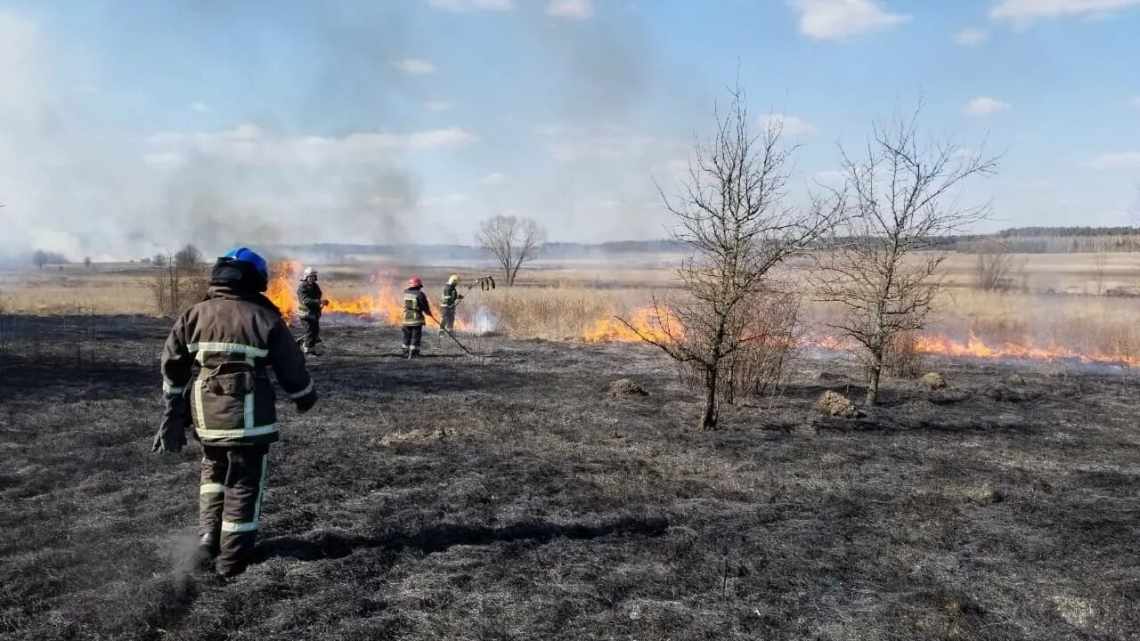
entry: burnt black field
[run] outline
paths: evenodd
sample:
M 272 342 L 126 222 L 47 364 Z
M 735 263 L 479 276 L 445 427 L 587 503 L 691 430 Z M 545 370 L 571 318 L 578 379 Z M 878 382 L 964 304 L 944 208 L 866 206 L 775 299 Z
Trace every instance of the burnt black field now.
M 596 345 L 470 337 L 477 359 L 432 336 L 422 360 L 399 359 L 397 329 L 329 323 L 325 355 L 310 361 L 323 400 L 306 416 L 283 410 L 284 441 L 273 448 L 257 563 L 235 581 L 222 583 L 191 564 L 197 493 L 198 446 L 162 458 L 148 451 L 161 406 L 157 360 L 167 324 L 142 317 L 24 318 L 0 342 L 0 639 L 88 639 L 433 639 L 1018 639 L 1140 639 L 1140 378 L 1125 369 L 933 360 L 928 368 L 945 374 L 952 389 L 931 393 L 910 381 L 890 380 L 883 405 L 856 419 L 822 418 L 811 407 L 825 389 L 861 397 L 856 368 L 827 354 L 802 359 L 783 394 L 726 409 L 720 432 L 693 432 L 700 405 L 669 362 L 648 346 Z M 637 381 L 650 395 L 610 397 L 608 384 L 621 377 Z

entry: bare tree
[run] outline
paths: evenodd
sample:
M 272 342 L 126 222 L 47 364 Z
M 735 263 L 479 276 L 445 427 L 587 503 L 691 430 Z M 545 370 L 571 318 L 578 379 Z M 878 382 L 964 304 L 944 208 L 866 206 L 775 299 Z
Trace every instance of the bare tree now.
M 1016 261 L 1007 244 L 998 239 L 991 238 L 981 241 L 976 249 L 975 278 L 976 287 L 985 291 L 1005 290 L 1013 288 L 1013 276 L 1017 268 Z
M 202 253 L 198 248 L 191 244 L 187 244 L 173 255 L 173 263 L 179 268 L 185 270 L 193 270 L 198 268 L 202 262 Z
M 152 260 L 160 269 L 156 270 L 151 286 L 157 313 L 161 316 L 175 317 L 189 306 L 203 299 L 208 288 L 208 268 L 200 262 L 200 252 L 196 261 L 191 260 L 191 254 L 187 249 L 194 249 L 192 245 L 188 245 L 172 256 L 156 255 Z M 180 261 L 179 254 L 183 256 Z
M 956 202 L 956 188 L 970 177 L 994 173 L 998 161 L 949 143 L 930 143 L 919 137 L 917 109 L 910 118 L 899 118 L 887 128 L 876 127 L 863 156 L 854 158 L 842 152 L 851 212 L 842 237 L 822 256 L 814 287 L 820 300 L 840 305 L 845 310 L 841 321 L 829 325 L 861 347 L 868 373 L 867 403 L 877 403 L 885 355 L 897 334 L 922 330 L 942 283 L 939 268 L 946 255 L 933 251 L 936 237 L 958 232 L 985 218 L 989 206 L 963 207 Z
M 770 288 L 772 270 L 789 258 L 805 251 L 832 226 L 842 207 L 840 198 L 829 205 L 818 198 L 803 211 L 788 206 L 785 193 L 791 149 L 783 147 L 781 125 L 773 122 L 757 135 L 741 89 L 732 90 L 727 113 L 716 112 L 716 132 L 710 141 L 696 145 L 687 176 L 676 199 L 661 194 L 665 207 L 679 223 L 673 237 L 687 246 L 691 253 L 682 263 L 677 272 L 685 293 L 680 299 L 667 302 L 653 300 L 656 311 L 655 328 L 638 327 L 621 319 L 645 341 L 658 347 L 697 377 L 703 386 L 705 402 L 698 426 L 699 430 L 716 430 L 719 417 L 718 392 L 724 391 L 724 379 L 733 376 L 733 367 L 744 363 L 735 357 L 756 342 L 783 338 L 760 330 L 756 323 L 756 312 L 765 306 L 757 303 Z
M 481 247 L 493 255 L 503 270 L 507 285 L 514 285 L 519 270 L 523 264 L 536 258 L 545 239 L 545 230 L 535 221 L 529 218 L 499 215 L 482 221 L 477 236 L 477 240 Z
M 1130 207 L 1129 214 L 1130 224 L 1135 227 L 1140 227 L 1140 183 L 1137 183 L 1135 190 L 1135 197 Z
M 1097 296 L 1103 296 L 1105 288 L 1105 281 L 1107 272 L 1108 254 L 1103 251 L 1094 255 L 1093 259 L 1094 275 L 1094 282 Z

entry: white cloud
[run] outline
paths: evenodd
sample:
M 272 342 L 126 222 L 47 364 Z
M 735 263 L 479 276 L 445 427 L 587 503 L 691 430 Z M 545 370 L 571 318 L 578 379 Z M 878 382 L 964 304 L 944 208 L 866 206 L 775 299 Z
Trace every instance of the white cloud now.
M 956 33 L 953 40 L 959 45 L 969 47 L 980 45 L 988 39 L 988 33 L 984 30 L 976 28 L 966 28 Z
M 429 100 L 424 103 L 425 108 L 429 111 L 434 112 L 443 112 L 451 110 L 453 107 L 453 103 L 443 100 Z
M 425 75 L 434 73 L 436 69 L 433 63 L 425 59 L 411 58 L 404 59 L 392 62 L 392 66 L 404 73 L 410 75 Z
M 1140 7 L 1140 0 L 1000 0 L 991 8 L 990 17 L 996 20 L 1005 20 L 1021 24 L 1025 24 L 1040 19 L 1081 16 L 1085 17 L 1102 15 L 1134 7 Z
M 479 182 L 484 185 L 500 185 L 506 182 L 507 178 L 505 174 L 498 172 L 493 172 L 481 178 Z
M 1094 169 L 1105 170 L 1140 169 L 1140 151 L 1126 151 L 1101 154 L 1087 162 L 1086 165 Z
M 790 0 L 791 7 L 799 14 L 799 28 L 801 33 L 817 40 L 841 40 L 862 34 L 888 29 L 911 20 L 908 15 L 890 13 L 878 0 Z
M 552 0 L 548 3 L 546 11 L 548 15 L 560 18 L 583 20 L 588 19 L 594 15 L 594 9 L 592 0 Z
M 514 8 L 513 0 L 428 0 L 428 3 L 432 8 L 454 12 L 487 11 L 508 11 Z
M 809 122 L 796 116 L 775 113 L 765 115 L 761 118 L 760 123 L 762 127 L 767 128 L 773 126 L 780 126 L 784 135 L 795 137 L 800 136 L 811 136 L 817 133 L 816 127 Z
M 189 108 L 193 111 L 197 113 L 207 113 L 211 111 L 210 107 L 206 103 L 199 101 L 197 101 L 190 104 Z
M 971 116 L 985 116 L 1008 110 L 1012 107 L 1009 103 L 990 97 L 981 96 L 973 98 L 967 103 L 963 109 L 964 113 Z
M 537 127 L 538 134 L 547 139 L 547 148 L 552 158 L 561 163 L 612 161 L 616 159 L 642 156 L 665 143 L 652 136 L 622 127 L 601 125 L 589 127 L 568 127 L 556 125 Z
M 468 194 L 462 193 L 451 193 L 438 196 L 431 196 L 424 198 L 421 202 L 426 207 L 437 207 L 463 204 L 468 202 L 472 199 Z
M 143 160 L 146 165 L 162 170 L 173 169 L 183 166 L 186 160 L 181 154 L 173 152 L 156 152 L 154 153 L 148 153 L 143 155 Z

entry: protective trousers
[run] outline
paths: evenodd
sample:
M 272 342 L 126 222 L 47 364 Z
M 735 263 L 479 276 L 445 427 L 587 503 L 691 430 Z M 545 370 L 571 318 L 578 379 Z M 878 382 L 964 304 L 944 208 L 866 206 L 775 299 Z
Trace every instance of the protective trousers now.
M 441 319 L 440 323 L 441 327 L 441 334 L 445 328 L 448 331 L 452 331 L 454 326 L 456 311 L 456 307 L 453 305 L 449 306 L 442 306 Z
M 200 494 L 200 534 L 204 537 L 211 536 L 213 541 L 218 541 L 217 571 L 222 575 L 231 576 L 241 573 L 250 562 L 255 544 L 262 501 L 266 486 L 268 456 L 268 444 L 238 447 L 203 446 L 204 455 L 202 460 Z
M 301 317 L 301 321 L 304 327 L 304 338 L 302 344 L 306 350 L 312 350 L 320 341 L 320 317 L 316 314 L 310 313 Z
M 403 335 L 403 343 L 404 349 L 414 354 L 419 354 L 422 339 L 422 333 L 423 327 L 419 325 L 411 326 L 406 326 L 402 327 Z

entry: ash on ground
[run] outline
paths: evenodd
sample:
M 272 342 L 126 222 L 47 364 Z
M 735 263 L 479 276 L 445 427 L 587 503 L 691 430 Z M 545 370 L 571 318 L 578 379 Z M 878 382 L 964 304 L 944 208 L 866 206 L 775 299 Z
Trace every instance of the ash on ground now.
M 142 318 L 102 317 L 83 357 L 9 345 L 0 355 L 0 586 L 0 637 L 18 639 L 451 638 L 830 639 L 1134 639 L 1140 627 L 1140 503 L 1140 431 L 1136 429 L 1137 377 L 1127 370 L 928 358 L 927 364 L 953 385 L 933 392 L 912 380 L 886 379 L 879 403 L 859 418 L 820 417 L 814 405 L 825 391 L 860 400 L 866 392 L 859 365 L 827 355 L 803 360 L 775 395 L 722 406 L 719 431 L 696 432 L 703 396 L 653 347 L 474 338 L 472 348 L 494 356 L 475 360 L 442 341 L 428 339 L 424 359 L 401 359 L 399 329 L 365 324 L 327 327 L 323 355 L 310 363 L 322 401 L 304 417 L 283 406 L 282 442 L 273 446 L 256 563 L 238 580 L 214 585 L 183 571 L 180 534 L 196 522 L 198 445 L 175 456 L 150 455 L 161 384 L 155 361 L 170 324 Z M 647 402 L 606 402 L 608 381 L 627 378 L 654 392 Z M 60 343 L 59 320 L 28 318 L 27 328 Z

